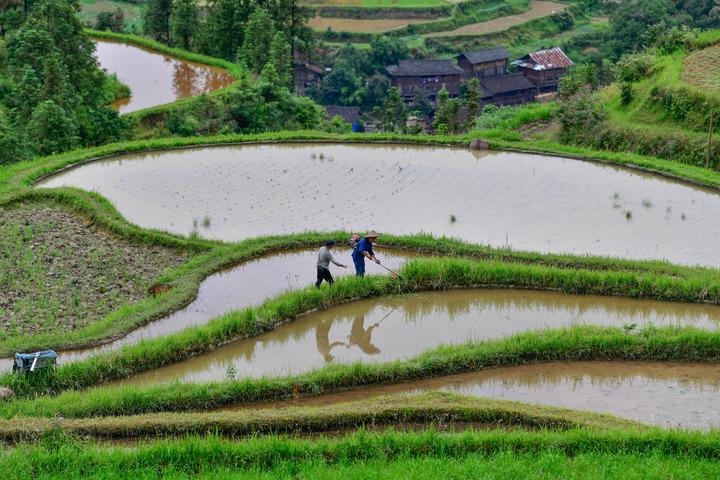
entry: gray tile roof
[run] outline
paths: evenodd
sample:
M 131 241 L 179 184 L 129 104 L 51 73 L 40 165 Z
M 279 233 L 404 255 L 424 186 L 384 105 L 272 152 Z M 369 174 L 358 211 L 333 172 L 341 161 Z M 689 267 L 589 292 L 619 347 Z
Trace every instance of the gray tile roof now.
M 392 76 L 421 76 L 444 75 L 461 75 L 464 71 L 450 60 L 426 59 L 428 60 L 402 60 L 396 65 L 387 66 L 386 71 Z
M 506 93 L 535 88 L 535 85 L 531 82 L 521 73 L 515 73 L 515 74 L 496 76 L 483 78 L 480 82 L 484 95 L 482 96 L 485 98 L 493 96 L 502 93 Z

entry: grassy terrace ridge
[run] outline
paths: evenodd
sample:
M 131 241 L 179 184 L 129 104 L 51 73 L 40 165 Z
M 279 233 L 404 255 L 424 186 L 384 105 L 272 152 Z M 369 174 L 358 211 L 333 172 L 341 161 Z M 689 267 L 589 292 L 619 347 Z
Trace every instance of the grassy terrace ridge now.
M 192 412 L 100 417 L 80 419 L 17 418 L 0 422 L 0 442 L 35 441 L 54 431 L 61 430 L 68 435 L 101 439 L 144 439 L 156 437 L 185 436 L 189 434 L 201 435 L 209 431 L 228 437 L 268 434 L 304 434 L 342 431 L 369 426 L 377 428 L 389 425 L 407 424 L 446 427 L 467 428 L 468 424 L 474 428 L 509 428 L 566 430 L 577 428 L 643 430 L 648 428 L 634 421 L 621 419 L 607 415 L 500 400 L 473 398 L 445 392 L 431 392 L 415 395 L 393 395 L 321 407 L 296 407 L 281 409 L 270 408 L 261 410 L 253 409 L 228 412 Z
M 0 456 L 0 465 L 7 472 L 7 478 L 87 478 L 299 478 L 446 478 L 489 477 L 494 478 L 714 478 L 720 470 L 720 439 L 717 433 L 698 433 L 653 430 L 644 432 L 579 430 L 561 431 L 506 431 L 490 430 L 443 434 L 433 431 L 414 433 L 385 432 L 381 433 L 360 432 L 340 438 L 299 439 L 273 436 L 250 439 L 241 442 L 223 439 L 212 435 L 154 442 L 133 447 L 94 445 L 67 438 L 60 434 L 51 435 L 38 445 L 23 445 L 4 451 Z
M 554 361 L 614 360 L 645 361 L 679 361 L 720 363 L 720 333 L 691 328 L 661 327 L 648 326 L 637 331 L 626 332 L 621 328 L 586 326 L 575 326 L 566 328 L 525 332 L 498 339 L 437 347 L 410 358 L 383 363 L 358 363 L 330 365 L 303 374 L 292 376 L 199 383 L 170 383 L 139 386 L 108 386 L 33 398 L 18 398 L 0 403 L 0 418 L 10 419 L 18 417 L 51 417 L 80 418 L 167 412 L 183 412 L 213 409 L 229 405 L 238 405 L 338 392 L 365 386 L 406 382 L 419 379 L 480 370 L 495 367 Z M 80 375 L 96 375 L 91 363 L 75 370 Z M 61 373 L 61 381 L 68 381 L 71 366 Z M 78 376 L 70 380 L 79 383 L 85 379 Z M 141 344 L 139 355 L 143 355 L 145 346 Z
M 33 182 L 45 175 L 81 162 L 128 152 L 199 145 L 314 141 L 360 143 L 381 142 L 466 146 L 475 135 L 452 137 L 384 135 L 333 135 L 314 132 L 286 132 L 260 135 L 242 135 L 202 138 L 177 138 L 123 143 L 33 160 L 0 169 L 0 206 L 21 202 L 58 204 L 88 219 L 96 226 L 129 241 L 176 248 L 195 255 L 188 263 L 176 268 L 157 280 L 157 284 L 171 287 L 170 291 L 146 299 L 139 303 L 125 305 L 92 325 L 59 337 L 39 334 L 29 337 L 7 339 L 0 343 L 0 355 L 7 355 L 16 350 L 42 348 L 50 344 L 58 348 L 79 347 L 118 337 L 142 324 L 166 315 L 192 301 L 202 280 L 219 269 L 277 250 L 314 245 L 329 235 L 346 239 L 348 232 L 307 233 L 250 239 L 230 245 L 215 241 L 182 237 L 158 231 L 143 229 L 125 221 L 110 203 L 98 194 L 70 188 L 48 189 L 32 189 Z M 464 256 L 485 260 L 542 265 L 561 268 L 577 268 L 602 271 L 627 271 L 670 276 L 687 279 L 717 278 L 717 270 L 707 268 L 674 266 L 665 262 L 620 260 L 598 257 L 532 253 L 513 251 L 469 244 L 457 240 L 421 235 L 400 237 L 385 235 L 382 242 L 390 246 L 446 256 Z M 626 164 L 676 177 L 686 175 L 691 182 L 720 185 L 720 173 L 683 164 L 633 155 L 615 154 L 534 142 L 512 142 L 493 139 L 493 146 L 522 150 L 546 151 L 553 154 L 560 150 L 572 157 L 596 156 L 604 162 Z M 498 132 L 482 132 L 491 137 Z

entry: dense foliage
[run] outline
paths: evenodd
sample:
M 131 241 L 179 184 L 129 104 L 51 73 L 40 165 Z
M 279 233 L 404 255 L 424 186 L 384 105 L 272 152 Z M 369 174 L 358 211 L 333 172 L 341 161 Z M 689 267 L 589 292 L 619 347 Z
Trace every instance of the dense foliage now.
M 10 7 L 4 11 L 0 20 L 6 33 L 1 45 L 3 53 L 0 57 L 0 163 L 8 163 L 36 155 L 45 155 L 81 146 L 97 145 L 119 139 L 125 130 L 125 124 L 107 104 L 107 90 L 113 83 L 99 68 L 93 56 L 94 44 L 84 33 L 76 14 L 78 6 L 65 0 L 38 0 L 25 16 L 20 6 Z

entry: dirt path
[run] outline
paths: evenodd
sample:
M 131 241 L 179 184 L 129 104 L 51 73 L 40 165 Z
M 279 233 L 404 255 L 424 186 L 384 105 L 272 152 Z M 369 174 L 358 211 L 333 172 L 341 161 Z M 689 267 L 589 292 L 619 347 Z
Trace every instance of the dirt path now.
M 543 0 L 530 0 L 530 10 L 521 14 L 502 17 L 488 21 L 463 26 L 455 30 L 430 34 L 425 36 L 432 37 L 474 35 L 482 35 L 502 31 L 515 26 L 523 24 L 535 19 L 551 15 L 568 7 L 570 5 Z
M 384 32 L 400 28 L 410 24 L 425 23 L 435 20 L 433 19 L 371 19 L 373 20 L 363 19 L 329 18 L 316 16 L 310 19 L 309 24 L 312 28 L 323 32 L 329 28 L 336 32 L 358 32 L 377 33 Z

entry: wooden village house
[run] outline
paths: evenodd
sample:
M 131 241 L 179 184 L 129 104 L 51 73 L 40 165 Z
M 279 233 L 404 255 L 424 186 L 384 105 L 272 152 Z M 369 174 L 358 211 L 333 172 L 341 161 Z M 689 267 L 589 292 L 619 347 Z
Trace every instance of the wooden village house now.
M 401 60 L 398 64 L 385 67 L 391 81 L 391 85 L 398 88 L 405 101 L 409 103 L 420 93 L 424 91 L 430 100 L 434 102 L 437 97 L 437 93 L 445 87 L 451 97 L 459 96 L 463 70 L 450 60 L 430 59 L 432 60 Z
M 305 95 L 307 90 L 313 87 L 319 88 L 323 79 L 324 71 L 322 68 L 307 62 L 296 62 L 293 66 L 293 70 L 295 93 L 301 96 Z
M 483 78 L 480 82 L 482 94 L 482 104 L 493 104 L 498 106 L 515 105 L 533 102 L 537 91 L 537 87 L 521 73 L 515 73 L 513 74 L 503 75 Z
M 495 47 L 477 51 L 461 53 L 457 58 L 457 64 L 464 71 L 463 78 L 467 80 L 473 77 L 481 78 L 503 75 L 507 72 L 508 61 L 510 57 L 509 52 L 503 47 Z
M 560 48 L 556 47 L 551 49 L 532 52 L 517 60 L 512 64 L 517 66 L 519 71 L 529 79 L 538 89 L 539 93 L 544 93 L 557 91 L 559 78 L 567 75 L 569 70 L 574 64 Z

